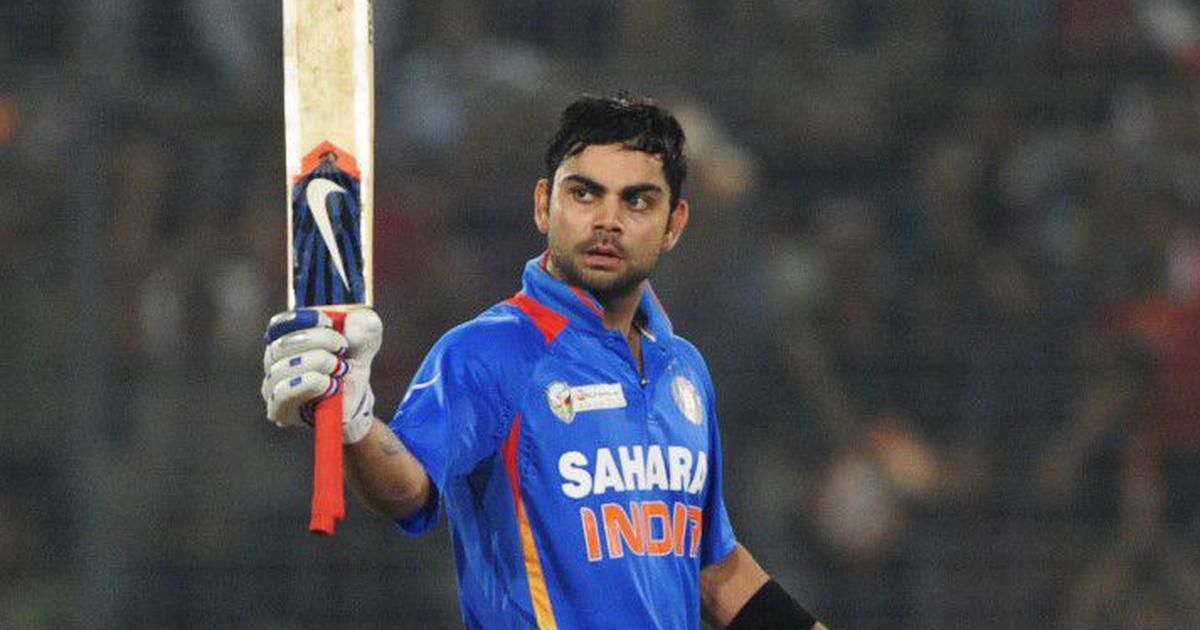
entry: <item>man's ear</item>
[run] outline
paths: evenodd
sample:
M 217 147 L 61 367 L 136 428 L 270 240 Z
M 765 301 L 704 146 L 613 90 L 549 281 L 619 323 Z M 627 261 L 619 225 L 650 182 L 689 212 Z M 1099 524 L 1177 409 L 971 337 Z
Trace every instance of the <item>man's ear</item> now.
M 549 226 L 549 216 L 550 192 L 551 186 L 549 180 L 545 178 L 542 178 L 537 181 L 533 192 L 534 202 L 534 217 L 535 223 L 540 233 L 544 234 L 548 234 Z
M 673 212 L 670 213 L 667 229 L 663 237 L 661 248 L 661 252 L 664 253 L 671 251 L 677 243 L 685 228 L 689 219 L 689 207 L 687 201 L 681 199 L 678 203 Z

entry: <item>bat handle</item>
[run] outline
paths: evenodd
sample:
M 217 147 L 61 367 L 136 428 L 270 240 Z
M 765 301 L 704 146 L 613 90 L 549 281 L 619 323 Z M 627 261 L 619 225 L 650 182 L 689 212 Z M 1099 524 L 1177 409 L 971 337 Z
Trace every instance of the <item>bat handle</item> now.
M 343 472 L 343 393 L 340 389 L 337 393 L 317 404 L 315 412 L 314 469 L 310 532 L 321 535 L 332 536 L 337 522 L 345 517 L 345 506 Z M 335 329 L 343 333 L 345 312 L 325 311 L 333 321 Z

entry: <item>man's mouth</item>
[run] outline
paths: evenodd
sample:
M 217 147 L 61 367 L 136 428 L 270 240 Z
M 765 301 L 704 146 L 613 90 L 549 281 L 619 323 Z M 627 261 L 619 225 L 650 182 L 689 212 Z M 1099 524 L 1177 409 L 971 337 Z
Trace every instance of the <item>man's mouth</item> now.
M 588 248 L 584 251 L 586 264 L 591 267 L 610 268 L 616 266 L 624 257 L 620 249 L 608 244 L 598 244 Z

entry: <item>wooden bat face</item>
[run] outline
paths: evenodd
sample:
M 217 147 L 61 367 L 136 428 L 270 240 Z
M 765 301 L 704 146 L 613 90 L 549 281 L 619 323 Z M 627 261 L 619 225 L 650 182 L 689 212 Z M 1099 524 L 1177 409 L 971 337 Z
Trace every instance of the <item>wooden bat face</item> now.
M 361 305 L 372 303 L 373 132 L 374 128 L 372 0 L 283 0 L 285 109 L 287 156 L 289 308 Z

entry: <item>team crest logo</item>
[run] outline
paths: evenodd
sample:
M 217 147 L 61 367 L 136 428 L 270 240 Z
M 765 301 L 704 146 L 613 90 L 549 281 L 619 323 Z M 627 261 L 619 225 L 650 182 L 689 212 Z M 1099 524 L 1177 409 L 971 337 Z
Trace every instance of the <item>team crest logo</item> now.
M 571 387 L 563 381 L 556 381 L 551 383 L 547 386 L 546 393 L 550 408 L 554 415 L 564 422 L 569 424 L 574 420 L 575 412 L 572 402 Z
M 677 376 L 672 383 L 672 393 L 675 401 L 682 414 L 693 424 L 700 425 L 704 422 L 705 416 L 703 401 L 696 387 L 690 380 L 683 376 Z

